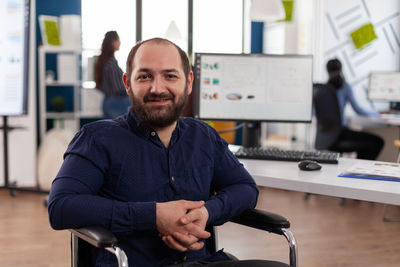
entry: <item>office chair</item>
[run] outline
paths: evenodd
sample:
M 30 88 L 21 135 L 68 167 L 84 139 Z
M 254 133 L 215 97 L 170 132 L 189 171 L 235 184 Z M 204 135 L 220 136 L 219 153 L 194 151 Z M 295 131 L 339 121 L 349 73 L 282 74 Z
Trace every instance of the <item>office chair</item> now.
M 342 127 L 342 120 L 335 88 L 331 85 L 327 84 L 321 84 L 317 83 L 313 85 L 313 105 L 317 121 L 317 131 L 315 139 L 315 148 L 319 150 L 329 150 L 340 153 L 353 152 L 355 151 L 353 144 L 351 142 L 345 141 L 335 142 L 341 133 Z M 335 148 L 330 147 L 335 143 Z
M 119 267 L 128 267 L 128 262 L 127 257 L 123 251 L 118 246 L 118 239 L 109 231 L 100 227 L 88 227 L 77 229 L 70 229 L 71 235 L 71 267 L 83 267 L 94 266 L 94 259 L 91 253 L 95 248 L 105 249 L 115 255 L 117 259 Z M 272 213 L 255 209 L 245 211 L 245 212 L 230 221 L 253 228 L 266 231 L 284 236 L 287 240 L 289 245 L 289 255 L 290 265 L 275 261 L 271 261 L 271 267 L 281 267 L 285 266 L 298 267 L 297 245 L 293 234 L 289 229 L 290 223 L 287 219 L 279 215 Z M 211 232 L 211 237 L 205 241 L 206 249 L 211 253 L 217 252 L 216 239 L 214 227 L 206 229 Z M 233 256 L 231 260 L 236 260 Z
M 313 84 L 313 104 L 317 121 L 317 130 L 315 140 L 315 148 L 321 150 L 328 149 L 335 141 L 338 137 L 342 128 L 342 125 L 340 111 L 336 94 L 336 90 L 334 87 L 327 84 Z
M 342 154 L 348 152 L 354 152 L 354 147 L 351 142 L 345 141 L 336 142 L 342 130 L 342 120 L 336 92 L 336 88 L 329 84 L 314 83 L 313 86 L 313 105 L 317 122 L 317 130 L 315 138 L 315 149 L 320 150 L 328 150 Z M 345 199 L 341 198 L 340 206 L 345 204 Z M 304 199 L 308 199 L 310 193 L 305 193 Z M 332 146 L 335 142 L 335 147 L 333 150 Z

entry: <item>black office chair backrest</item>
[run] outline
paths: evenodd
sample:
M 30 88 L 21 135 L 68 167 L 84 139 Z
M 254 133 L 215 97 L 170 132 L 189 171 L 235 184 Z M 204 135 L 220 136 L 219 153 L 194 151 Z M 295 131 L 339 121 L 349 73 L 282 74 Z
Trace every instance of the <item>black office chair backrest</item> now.
M 331 85 L 327 84 L 314 84 L 313 102 L 315 113 L 317 120 L 317 130 L 315 142 L 315 149 L 328 149 L 337 139 L 341 131 L 342 127 L 342 120 L 335 88 Z

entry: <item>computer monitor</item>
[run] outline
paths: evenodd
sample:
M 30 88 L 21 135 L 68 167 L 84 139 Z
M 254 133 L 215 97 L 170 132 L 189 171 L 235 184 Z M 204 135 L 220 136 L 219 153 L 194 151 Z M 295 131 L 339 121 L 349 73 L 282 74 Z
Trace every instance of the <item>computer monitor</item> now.
M 195 53 L 195 99 L 194 112 L 196 118 L 207 120 L 216 120 L 270 122 L 310 122 L 312 118 L 312 55 L 282 55 L 260 54 L 237 54 Z
M 372 72 L 369 79 L 368 96 L 370 100 L 375 101 L 384 101 L 391 102 L 391 107 L 398 109 L 398 104 L 400 101 L 400 72 Z

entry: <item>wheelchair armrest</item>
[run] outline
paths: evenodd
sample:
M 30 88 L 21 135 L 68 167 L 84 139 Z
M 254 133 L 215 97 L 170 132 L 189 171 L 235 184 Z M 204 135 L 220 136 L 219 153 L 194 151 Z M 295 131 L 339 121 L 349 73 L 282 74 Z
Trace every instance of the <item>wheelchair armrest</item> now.
M 256 209 L 250 209 L 245 211 L 237 217 L 231 220 L 233 222 L 250 227 L 271 232 L 282 235 L 283 233 L 281 229 L 286 228 L 290 228 L 290 223 L 285 217 L 269 212 Z
M 94 226 L 90 227 L 86 227 L 77 229 L 69 229 L 70 232 L 94 246 L 100 248 L 111 247 L 115 247 L 118 243 L 118 241 L 114 234 L 108 230 L 102 227 Z

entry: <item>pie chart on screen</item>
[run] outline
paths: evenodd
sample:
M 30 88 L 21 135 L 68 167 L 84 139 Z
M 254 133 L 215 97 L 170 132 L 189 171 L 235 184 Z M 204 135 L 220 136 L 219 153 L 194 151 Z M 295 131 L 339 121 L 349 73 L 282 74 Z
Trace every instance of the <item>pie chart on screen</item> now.
M 238 93 L 230 93 L 226 95 L 226 98 L 229 100 L 233 100 L 233 101 L 242 99 L 242 95 Z

